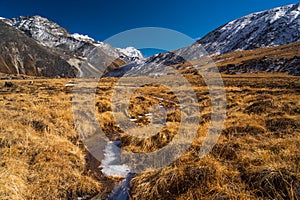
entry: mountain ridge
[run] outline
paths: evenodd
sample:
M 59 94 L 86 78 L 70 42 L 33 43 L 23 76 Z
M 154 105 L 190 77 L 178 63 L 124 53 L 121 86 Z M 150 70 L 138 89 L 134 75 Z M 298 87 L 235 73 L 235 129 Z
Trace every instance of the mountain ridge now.
M 197 41 L 200 44 L 204 47 L 209 54 L 217 55 L 237 50 L 248 50 L 263 47 L 267 47 L 276 46 L 298 41 L 300 40 L 300 3 L 274 8 L 269 10 L 253 13 L 229 22 L 212 31 Z

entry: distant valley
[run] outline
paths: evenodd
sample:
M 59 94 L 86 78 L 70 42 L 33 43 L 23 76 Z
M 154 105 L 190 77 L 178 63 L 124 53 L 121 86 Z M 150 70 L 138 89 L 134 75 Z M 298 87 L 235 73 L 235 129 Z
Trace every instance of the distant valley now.
M 177 51 L 176 56 L 167 56 L 171 53 L 163 53 L 147 58 L 143 58 L 142 53 L 133 47 L 129 47 L 125 49 L 115 48 L 106 43 L 96 41 L 88 36 L 77 34 L 71 34 L 65 29 L 54 22 L 40 16 L 22 17 L 11 19 L 4 19 L 0 20 L 1 32 L 0 72 L 10 74 L 19 74 L 49 77 L 78 77 L 81 75 L 87 77 L 92 77 L 96 74 L 105 74 L 112 71 L 108 76 L 119 76 L 124 73 L 133 68 L 145 71 L 154 69 L 143 69 L 149 65 L 153 65 L 162 64 L 162 66 L 175 64 L 179 64 L 177 56 L 184 57 L 188 52 L 196 51 L 200 44 L 207 52 L 220 67 L 220 71 L 233 74 L 238 73 L 269 72 L 283 72 L 292 75 L 299 75 L 299 55 L 300 27 L 300 4 L 295 4 L 251 14 L 228 23 L 212 31 L 192 45 Z M 240 59 L 243 53 L 249 55 L 250 50 L 255 50 L 257 56 Z M 271 47 L 277 47 L 277 49 L 284 49 L 285 55 L 289 54 L 288 58 L 286 58 L 273 49 L 265 49 Z M 224 67 L 225 61 L 218 58 L 230 56 L 232 63 L 227 63 Z M 265 52 L 270 51 L 266 56 L 269 58 L 259 56 L 259 51 Z M 292 48 L 280 45 L 291 44 Z M 160 69 L 157 71 L 164 71 Z M 228 54 L 232 52 L 236 53 Z

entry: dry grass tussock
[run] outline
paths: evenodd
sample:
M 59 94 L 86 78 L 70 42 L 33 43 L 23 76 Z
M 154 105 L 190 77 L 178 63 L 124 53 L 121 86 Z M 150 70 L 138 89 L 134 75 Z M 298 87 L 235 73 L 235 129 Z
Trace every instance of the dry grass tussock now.
M 198 98 L 200 120 L 197 135 L 188 151 L 172 164 L 161 169 L 137 174 L 131 181 L 131 199 L 296 199 L 300 199 L 300 125 L 299 78 L 279 74 L 271 75 L 260 74 L 256 75 L 223 76 L 227 97 L 227 114 L 222 135 L 210 153 L 200 160 L 198 156 L 210 122 L 211 104 L 208 91 L 202 79 L 197 75 L 186 74 Z M 74 199 L 79 196 L 93 195 L 100 193 L 101 198 L 105 199 L 107 193 L 112 187 L 113 180 L 95 172 L 99 163 L 91 158 L 82 146 L 74 127 L 71 104 L 71 93 L 62 86 L 69 80 L 35 80 L 32 85 L 27 80 L 12 81 L 13 87 L 4 87 L 4 82 L 0 82 L 0 103 L 1 107 L 0 126 L 0 153 L 2 157 L 0 164 L 0 199 Z M 132 136 L 131 132 L 135 132 L 136 127 L 130 127 L 126 130 L 122 129 L 113 117 L 121 114 L 112 112 L 111 96 L 116 79 L 105 78 L 97 90 L 95 105 L 100 126 L 111 140 L 120 139 L 124 149 L 135 152 L 151 152 L 168 144 L 177 133 L 182 116 L 194 117 L 180 111 L 179 98 L 185 98 L 184 87 L 177 97 L 168 88 L 158 85 L 150 85 L 137 89 L 130 100 L 129 112 L 125 114 L 138 126 L 146 128 L 154 119 L 148 116 L 154 105 L 161 104 L 166 110 L 166 124 L 149 138 L 137 138 Z M 124 101 L 120 105 L 128 103 Z
M 86 155 L 81 147 L 76 133 L 73 126 L 73 119 L 71 109 L 70 95 L 65 93 L 63 86 L 67 80 L 35 80 L 33 84 L 28 81 L 12 81 L 13 87 L 9 88 L 3 87 L 4 82 L 0 83 L 1 88 L 0 105 L 1 110 L 0 129 L 0 153 L 1 157 L 0 166 L 0 199 L 74 199 L 78 196 L 93 195 L 102 190 L 102 185 L 93 176 L 89 174 L 85 159 Z

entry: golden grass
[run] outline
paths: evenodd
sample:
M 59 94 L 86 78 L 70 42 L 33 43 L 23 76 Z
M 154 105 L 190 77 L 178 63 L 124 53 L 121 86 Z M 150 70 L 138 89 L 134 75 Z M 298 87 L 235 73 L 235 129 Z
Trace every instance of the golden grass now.
M 159 170 L 139 174 L 131 181 L 131 199 L 271 199 L 299 199 L 300 183 L 299 159 L 300 152 L 297 146 L 300 142 L 299 137 L 300 130 L 299 123 L 300 119 L 299 106 L 299 78 L 276 74 L 266 76 L 260 74 L 256 76 L 251 75 L 229 76 L 224 76 L 227 96 L 227 117 L 222 135 L 210 154 L 200 161 L 197 154 L 201 148 L 201 143 L 204 138 L 207 126 L 210 120 L 210 103 L 207 90 L 197 76 L 190 76 L 189 79 L 193 86 L 201 84 L 195 89 L 199 99 L 200 113 L 201 118 L 197 137 L 189 151 L 173 164 Z M 125 133 L 120 135 L 124 148 L 136 152 L 146 152 L 153 151 L 166 144 L 164 140 L 151 138 L 143 139 L 134 139 Z M 141 104 L 137 114 L 146 113 Z M 149 99 L 144 100 L 147 108 Z M 152 91 L 160 91 L 158 87 Z M 156 135 L 162 135 L 162 131 Z
M 188 151 L 172 164 L 160 169 L 135 175 L 131 183 L 131 199 L 284 199 L 300 199 L 300 109 L 299 94 L 300 82 L 299 78 L 278 74 L 270 74 L 223 76 L 227 98 L 227 114 L 222 135 L 210 153 L 202 159 L 198 157 L 210 120 L 211 104 L 207 87 L 199 75 L 186 74 L 198 98 L 200 119 L 197 136 Z M 14 87 L 8 88 L 4 87 L 4 81 L 0 81 L 0 156 L 0 199 L 74 199 L 79 196 L 100 194 L 101 199 L 105 199 L 115 180 L 104 177 L 97 168 L 99 162 L 91 157 L 82 145 L 73 123 L 71 95 L 63 86 L 69 80 L 61 79 L 33 80 L 33 84 L 28 80 L 13 81 Z M 166 108 L 167 120 L 166 125 L 151 137 L 137 139 L 130 134 L 131 130 L 122 130 L 115 121 L 111 103 L 111 97 L 117 78 L 106 78 L 99 84 L 95 101 L 98 119 L 103 130 L 112 141 L 120 137 L 123 146 L 127 151 L 142 152 L 150 152 L 167 145 L 178 130 L 181 116 L 187 114 L 180 111 L 178 99 L 184 98 L 185 87 L 176 97 L 168 88 L 157 85 L 148 85 L 137 90 L 131 98 L 128 115 L 140 126 L 145 127 L 152 122 L 146 115 L 154 104 L 161 104 Z
M 269 57 L 274 59 L 285 58 L 292 58 L 295 56 L 300 56 L 300 52 L 299 48 L 300 42 L 295 42 L 289 44 L 283 45 L 277 46 L 279 47 L 262 48 L 251 50 L 242 51 L 236 52 L 232 52 L 212 57 L 218 67 L 223 66 L 230 64 L 235 64 L 254 59 L 257 60 L 261 59 L 265 57 Z
M 15 88 L 4 88 L 1 81 L 1 112 L 0 127 L 1 131 L 0 138 L 0 153 L 1 157 L 0 172 L 1 179 L 0 190 L 0 199 L 60 199 L 75 198 L 78 196 L 93 195 L 101 191 L 101 184 L 94 178 L 87 175 L 87 169 L 84 152 L 79 146 L 78 137 L 74 129 L 71 108 L 70 96 L 65 94 L 63 90 L 63 85 L 66 80 L 36 80 L 32 86 L 28 81 L 13 81 Z
M 216 66 L 223 74 L 225 76 L 224 74 L 236 74 L 236 72 L 246 72 L 247 68 L 250 68 L 258 63 L 259 63 L 263 66 L 267 67 L 267 64 L 262 64 L 264 60 L 269 60 L 269 62 L 274 62 L 280 60 L 285 60 L 300 57 L 300 42 L 293 42 L 293 43 L 272 47 L 268 47 L 255 49 L 251 50 L 237 51 L 227 53 L 211 57 L 211 60 L 209 57 L 205 57 L 198 60 L 172 65 L 172 67 L 180 71 L 182 74 L 199 75 L 198 71 L 194 68 L 190 68 L 190 66 L 196 65 L 208 67 Z M 277 76 L 281 77 L 289 75 L 280 73 L 271 72 L 273 73 L 264 72 L 264 70 L 253 69 L 255 73 L 254 75 L 248 74 L 248 76 Z M 214 63 L 210 62 L 213 61 Z M 297 68 L 294 69 L 297 70 Z

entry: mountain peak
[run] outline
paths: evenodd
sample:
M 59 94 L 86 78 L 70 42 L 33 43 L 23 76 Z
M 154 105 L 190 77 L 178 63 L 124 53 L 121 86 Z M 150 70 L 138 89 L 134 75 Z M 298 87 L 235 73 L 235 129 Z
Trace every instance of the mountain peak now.
M 20 30 L 30 37 L 38 41 L 43 45 L 45 46 L 52 47 L 56 45 L 56 42 L 60 36 L 67 36 L 69 35 L 68 31 L 57 24 L 56 23 L 49 20 L 48 19 L 38 15 L 34 15 L 36 16 L 23 16 L 16 18 L 11 19 L 11 25 L 16 28 Z
M 143 57 L 142 53 L 140 51 L 133 47 L 128 47 L 124 48 L 117 48 L 117 50 L 129 57 L 134 58 L 142 59 Z
M 123 55 L 128 56 L 130 61 L 132 57 L 133 58 L 142 58 L 141 53 L 135 49 L 117 50 L 108 51 L 108 49 L 112 49 L 112 47 L 101 42 L 97 42 L 92 38 L 87 35 L 77 33 L 71 34 L 65 29 L 54 22 L 46 18 L 39 15 L 33 16 L 23 16 L 9 20 L 8 19 L 8 24 L 20 30 L 30 37 L 34 39 L 39 43 L 46 47 L 62 49 L 63 51 L 67 50 L 71 52 L 72 55 L 80 49 L 88 48 L 89 49 L 96 47 L 102 48 L 110 54 L 115 56 L 119 55 L 119 51 Z
M 279 45 L 286 44 L 300 40 L 300 8 L 299 10 L 300 3 L 279 7 L 265 11 L 253 13 L 230 22 L 222 26 L 208 34 L 196 42 L 200 43 L 210 53 L 216 55 L 238 50 L 248 50 L 263 47 L 277 46 Z

